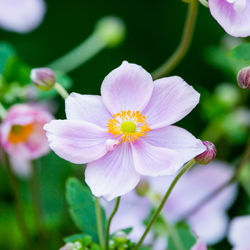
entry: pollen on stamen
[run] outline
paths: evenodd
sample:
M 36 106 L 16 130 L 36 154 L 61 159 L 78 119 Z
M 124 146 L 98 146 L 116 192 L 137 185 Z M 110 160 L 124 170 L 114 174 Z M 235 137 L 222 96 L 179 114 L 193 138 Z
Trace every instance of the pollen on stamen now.
M 150 129 L 146 122 L 146 117 L 142 115 L 139 111 L 133 111 L 130 110 L 126 111 L 122 111 L 113 115 L 113 118 L 109 120 L 108 124 L 107 122 L 108 132 L 109 132 L 114 135 L 115 138 L 119 138 L 122 142 L 127 142 L 125 141 L 133 142 L 140 138 L 141 137 L 145 137 L 147 133 Z

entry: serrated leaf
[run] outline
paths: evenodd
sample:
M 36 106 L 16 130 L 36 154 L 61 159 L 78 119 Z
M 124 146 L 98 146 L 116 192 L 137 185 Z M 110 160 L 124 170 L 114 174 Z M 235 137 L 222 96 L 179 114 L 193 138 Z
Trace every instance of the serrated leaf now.
M 229 54 L 230 56 L 236 59 L 246 61 L 244 62 L 250 63 L 250 43 L 243 43 L 239 45 L 232 49 Z
M 174 231 L 174 237 L 173 234 L 172 234 L 169 233 L 168 244 L 168 250 L 180 250 L 181 248 L 187 250 L 187 249 L 191 249 L 192 247 L 196 242 L 196 238 L 192 231 L 190 230 L 188 226 L 182 223 L 181 223 L 173 226 L 172 231 Z M 177 244 L 181 244 L 182 247 L 180 248 L 181 247 Z M 170 236 L 172 235 L 172 237 Z
M 76 226 L 84 233 L 92 236 L 94 241 L 98 241 L 97 229 L 97 225 L 95 209 L 95 203 L 90 191 L 87 187 L 83 185 L 80 181 L 72 177 L 67 180 L 66 187 L 66 198 L 70 206 L 70 213 L 73 220 Z M 104 210 L 102 209 L 103 232 L 105 232 L 106 219 Z

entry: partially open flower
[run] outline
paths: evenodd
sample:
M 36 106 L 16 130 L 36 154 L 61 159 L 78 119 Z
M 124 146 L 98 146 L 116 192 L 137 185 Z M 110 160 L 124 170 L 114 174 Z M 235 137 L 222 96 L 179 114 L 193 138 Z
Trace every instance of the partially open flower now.
M 27 166 L 26 162 L 29 160 L 36 159 L 49 152 L 48 144 L 45 132 L 43 129 L 44 124 L 48 122 L 53 119 L 52 115 L 43 109 L 39 107 L 25 104 L 20 104 L 12 106 L 9 110 L 6 117 L 3 121 L 0 127 L 0 139 L 1 139 L 0 143 L 5 151 L 10 155 L 12 162 L 15 162 L 14 167 L 16 171 L 21 175 L 23 171 L 27 171 Z
M 239 37 L 246 37 L 250 35 L 250 4 L 249 0 L 208 0 L 208 3 L 211 14 L 227 33 L 232 36 Z
M 250 66 L 246 67 L 245 67 L 240 70 L 237 76 L 238 85 L 242 88 L 246 89 L 250 89 Z
M 213 161 L 216 155 L 216 148 L 212 142 L 207 141 L 203 141 L 203 143 L 206 147 L 206 150 L 204 152 L 199 155 L 195 157 L 196 162 L 200 163 L 198 164 L 206 165 L 210 163 L 212 161 Z
M 199 93 L 177 76 L 159 79 L 153 82 L 151 75 L 138 65 L 123 62 L 121 66 L 111 72 L 104 80 L 101 87 L 102 96 L 84 95 L 73 93 L 66 99 L 66 112 L 67 120 L 55 120 L 45 126 L 51 149 L 61 157 L 74 163 L 81 164 L 88 163 L 85 173 L 86 182 L 90 187 L 95 196 L 103 196 L 109 200 L 122 195 L 130 191 L 139 183 L 141 176 L 145 175 L 149 176 L 170 175 L 174 174 L 188 161 L 204 151 L 206 147 L 189 132 L 172 124 L 178 121 L 188 114 L 199 103 Z
M 49 68 L 34 68 L 36 69 L 32 69 L 31 72 L 30 77 L 32 81 L 36 86 L 42 90 L 46 91 L 52 89 L 54 86 L 56 82 L 56 76 L 54 72 Z

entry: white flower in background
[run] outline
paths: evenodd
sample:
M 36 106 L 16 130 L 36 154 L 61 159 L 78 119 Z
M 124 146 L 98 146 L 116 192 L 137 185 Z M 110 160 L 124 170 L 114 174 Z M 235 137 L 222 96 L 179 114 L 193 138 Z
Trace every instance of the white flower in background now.
M 46 6 L 44 0 L 0 0 L 0 27 L 7 30 L 19 33 L 26 33 L 30 32 L 36 28 L 40 25 L 44 17 L 46 10 Z

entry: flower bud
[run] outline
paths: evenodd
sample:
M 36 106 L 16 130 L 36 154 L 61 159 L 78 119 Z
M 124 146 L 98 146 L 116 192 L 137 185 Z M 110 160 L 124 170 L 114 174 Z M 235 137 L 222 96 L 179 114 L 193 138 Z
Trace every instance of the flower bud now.
M 246 89 L 250 89 L 250 66 L 246 67 L 245 67 L 240 70 L 237 76 L 238 85 L 242 88 Z
M 137 186 L 136 188 L 136 192 L 138 196 L 145 196 L 149 190 L 150 186 L 148 182 L 149 181 L 143 180 L 141 180 Z
M 203 165 L 207 165 L 209 163 L 215 158 L 216 154 L 216 148 L 213 143 L 212 143 L 208 141 L 203 141 L 203 144 L 206 146 L 206 150 L 204 152 L 199 155 L 195 157 L 196 162 Z
M 102 40 L 110 47 L 116 46 L 124 40 L 125 36 L 125 27 L 124 23 L 120 18 L 111 16 L 107 16 L 109 17 L 105 17 L 99 20 L 96 26 L 96 31 L 99 35 Z
M 35 68 L 37 69 L 32 69 L 31 72 L 30 77 L 32 81 L 36 86 L 42 90 L 47 91 L 53 88 L 56 82 L 56 76 L 54 72 L 51 69 L 47 68 Z

